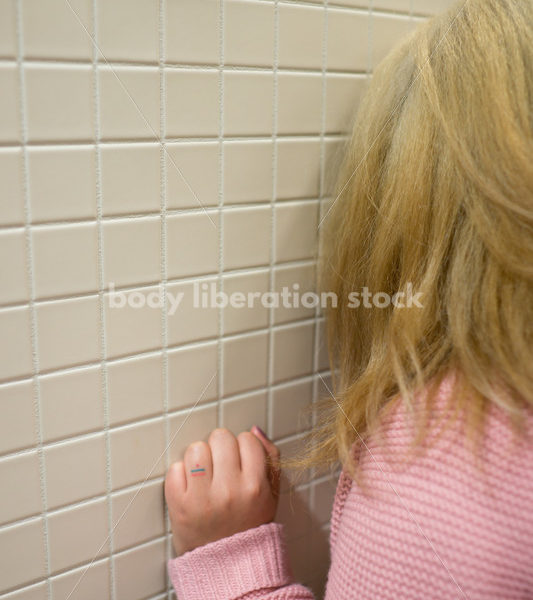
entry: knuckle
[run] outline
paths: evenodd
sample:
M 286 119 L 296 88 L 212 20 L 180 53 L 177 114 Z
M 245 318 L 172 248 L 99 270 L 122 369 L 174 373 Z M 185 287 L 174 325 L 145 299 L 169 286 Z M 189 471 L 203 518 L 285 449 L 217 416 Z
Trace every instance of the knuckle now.
M 259 498 L 261 496 L 263 489 L 261 482 L 257 481 L 252 481 L 247 484 L 246 490 L 246 494 L 248 498 L 255 499 Z
M 219 489 L 217 494 L 218 498 L 218 501 L 223 508 L 229 508 L 234 504 L 235 498 L 234 494 L 230 488 L 226 486 L 224 486 Z

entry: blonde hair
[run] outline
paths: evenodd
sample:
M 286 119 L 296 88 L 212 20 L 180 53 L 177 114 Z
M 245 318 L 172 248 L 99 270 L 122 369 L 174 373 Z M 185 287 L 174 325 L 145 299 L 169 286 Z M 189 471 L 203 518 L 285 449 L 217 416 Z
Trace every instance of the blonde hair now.
M 465 416 L 472 430 L 481 431 L 484 414 L 495 404 L 517 421 L 533 403 L 533 2 L 515 0 L 468 0 L 420 25 L 404 42 L 394 49 L 376 69 L 367 92 L 360 105 L 339 177 L 338 196 L 325 220 L 325 251 L 321 257 L 322 287 L 337 294 L 338 306 L 327 310 L 328 343 L 336 403 L 327 397 L 304 454 L 297 459 L 300 466 L 340 461 L 353 470 L 349 453 L 353 442 L 373 431 L 394 397 L 411 406 L 417 390 L 430 389 L 424 405 L 429 414 L 437 387 L 450 370 L 457 374 L 453 403 Z M 349 308 L 348 294 L 366 287 L 372 292 L 405 292 L 409 283 L 422 295 L 423 308 Z

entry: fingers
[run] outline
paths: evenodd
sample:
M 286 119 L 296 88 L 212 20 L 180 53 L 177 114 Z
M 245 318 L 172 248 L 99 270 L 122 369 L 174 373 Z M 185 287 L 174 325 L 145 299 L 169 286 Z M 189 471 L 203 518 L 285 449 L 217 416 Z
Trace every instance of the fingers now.
M 251 432 L 242 432 L 237 437 L 240 452 L 241 464 L 241 471 L 245 479 L 252 479 L 266 473 L 266 466 L 265 459 L 266 453 L 260 441 Z
M 241 468 L 239 446 L 236 438 L 229 430 L 222 428 L 218 428 L 211 432 L 208 442 L 211 449 L 213 460 L 213 481 L 227 481 L 229 478 L 238 476 Z
M 280 457 L 280 452 L 276 445 L 273 443 L 259 427 L 253 426 L 251 431 L 261 443 L 267 455 L 267 472 L 271 485 L 272 491 L 275 496 L 279 496 L 281 476 L 281 471 L 279 463 Z
M 213 475 L 213 466 L 211 450 L 207 443 L 201 441 L 190 444 L 185 453 L 184 460 L 184 470 L 186 477 L 187 491 L 192 491 L 202 489 L 206 486 L 210 485 Z
M 251 431 L 262 444 L 267 454 L 271 459 L 274 464 L 278 462 L 280 457 L 280 453 L 278 448 L 276 446 L 266 435 L 259 427 L 253 426 Z
M 187 486 L 185 470 L 183 462 L 182 461 L 176 462 L 171 465 L 166 475 L 164 487 L 165 495 L 168 504 L 172 504 L 185 493 Z

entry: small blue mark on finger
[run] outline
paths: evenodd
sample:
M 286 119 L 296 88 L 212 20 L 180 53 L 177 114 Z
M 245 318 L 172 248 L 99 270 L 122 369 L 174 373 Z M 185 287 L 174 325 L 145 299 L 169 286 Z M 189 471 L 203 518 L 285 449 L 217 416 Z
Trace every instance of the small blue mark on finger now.
M 197 463 L 196 468 L 190 470 L 192 476 L 196 476 L 205 475 L 205 468 L 200 468 L 198 464 Z

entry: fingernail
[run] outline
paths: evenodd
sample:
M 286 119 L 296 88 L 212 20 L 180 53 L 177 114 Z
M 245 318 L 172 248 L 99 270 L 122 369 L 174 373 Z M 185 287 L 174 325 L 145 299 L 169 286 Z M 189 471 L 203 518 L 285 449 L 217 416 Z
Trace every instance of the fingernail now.
M 256 425 L 254 425 L 255 428 L 264 438 L 268 440 L 269 439 L 265 432 L 258 426 Z

